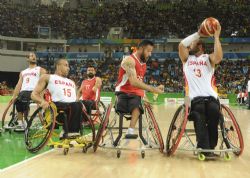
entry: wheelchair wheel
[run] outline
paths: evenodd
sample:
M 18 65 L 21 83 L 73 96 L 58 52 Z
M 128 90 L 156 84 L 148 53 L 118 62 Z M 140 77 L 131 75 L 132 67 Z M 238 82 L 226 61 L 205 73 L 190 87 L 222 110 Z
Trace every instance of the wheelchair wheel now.
M 104 118 L 104 114 L 105 115 L 107 109 L 103 102 L 101 101 L 99 101 L 98 104 L 98 110 L 101 115 L 100 118 L 101 122 Z
M 92 119 L 90 118 L 92 117 L 88 117 L 88 120 L 82 123 L 80 131 L 81 135 L 84 136 L 84 139 L 93 143 L 95 140 L 95 127 Z M 83 103 L 81 103 L 83 107 L 82 108 L 82 112 L 86 114 L 87 114 L 85 109 L 84 111 L 84 107 L 85 108 Z
M 54 129 L 56 120 L 57 112 L 56 106 L 52 103 L 51 102 L 49 108 L 44 111 L 41 107 L 36 110 L 28 121 L 27 123 L 27 127 L 25 131 L 25 143 L 26 147 L 30 152 L 35 153 L 42 149 L 46 144 L 49 140 Z
M 234 153 L 236 156 L 240 156 L 242 154 L 244 147 L 244 143 L 242 134 L 239 126 L 233 114 L 230 109 L 226 106 L 225 105 L 221 105 L 221 111 L 224 118 L 224 127 L 226 134 L 226 138 L 229 143 L 229 145 L 234 149 L 239 151 L 234 151 Z
M 158 124 L 156 121 L 155 117 L 153 113 L 152 108 L 150 105 L 145 103 L 144 105 L 145 109 L 145 113 L 144 114 L 146 118 L 147 124 L 148 122 L 149 129 L 153 137 L 153 139 L 157 146 L 159 146 L 159 150 L 162 154 L 164 149 L 164 144 L 161 132 L 160 131 Z
M 188 110 L 188 106 L 183 104 L 184 105 L 179 106 L 179 107 L 175 113 L 171 123 L 170 126 L 167 137 L 166 144 L 166 151 L 168 156 L 169 156 L 173 155 L 177 148 L 184 132 L 187 122 Z
M 93 121 L 94 124 L 100 124 L 104 118 L 104 115 L 106 111 L 106 107 L 102 101 L 98 101 L 96 108 L 96 109 L 95 113 L 91 113 L 91 117 Z
M 15 111 L 14 112 L 15 108 L 15 102 L 16 101 L 12 100 L 8 103 L 8 105 L 5 110 L 2 116 L 2 126 L 3 130 L 6 123 L 6 119 L 8 116 L 7 117 L 8 113 L 8 112 L 12 105 L 12 110 L 9 115 L 10 115 L 10 120 L 8 124 L 8 126 L 14 126 L 14 125 L 17 120 L 17 115 Z
M 105 116 L 101 123 L 97 133 L 97 134 L 93 147 L 95 153 L 103 136 L 103 134 L 108 124 L 109 118 L 111 112 L 112 104 L 109 104 L 104 116 Z

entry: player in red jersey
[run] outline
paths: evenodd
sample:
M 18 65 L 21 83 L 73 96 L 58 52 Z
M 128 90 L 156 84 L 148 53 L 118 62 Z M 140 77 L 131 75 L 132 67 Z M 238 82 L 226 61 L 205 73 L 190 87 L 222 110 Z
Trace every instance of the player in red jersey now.
M 118 80 L 115 90 L 117 97 L 116 110 L 119 112 L 129 112 L 132 116 L 130 124 L 125 138 L 135 138 L 138 136 L 134 133 L 134 129 L 140 114 L 144 112 L 141 104 L 141 100 L 145 95 L 145 90 L 149 91 L 153 93 L 163 93 L 163 86 L 161 85 L 157 87 L 153 87 L 144 83 L 143 81 L 147 66 L 146 67 L 146 63 L 151 55 L 154 46 L 153 42 L 147 40 L 143 40 L 138 46 L 137 51 L 128 57 L 124 58 L 119 69 L 119 73 Z
M 79 100 L 82 96 L 82 101 L 86 108 L 88 113 L 90 114 L 91 110 L 91 109 L 95 109 L 96 104 L 100 99 L 100 95 L 101 87 L 102 83 L 101 78 L 95 76 L 96 72 L 96 69 L 92 66 L 88 66 L 87 70 L 87 74 L 88 78 L 82 81 L 81 87 L 78 89 L 77 96 L 77 100 Z

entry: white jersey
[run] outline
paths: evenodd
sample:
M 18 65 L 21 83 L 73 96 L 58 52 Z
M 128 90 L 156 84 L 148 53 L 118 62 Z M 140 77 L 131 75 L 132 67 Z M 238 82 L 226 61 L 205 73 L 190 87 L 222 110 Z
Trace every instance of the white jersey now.
M 183 68 L 185 76 L 186 84 L 188 88 L 188 89 L 187 93 L 191 100 L 195 97 L 202 96 L 212 96 L 216 98 L 218 97 L 218 96 L 215 90 L 213 89 L 214 69 L 211 65 L 208 54 L 203 54 L 198 57 L 191 55 L 189 56 L 187 61 L 183 66 Z
M 248 82 L 248 92 L 250 92 L 250 79 Z
M 33 91 L 36 85 L 37 84 L 40 77 L 40 70 L 41 68 L 37 66 L 38 67 L 32 68 L 28 68 L 22 71 L 21 73 L 23 80 L 22 84 L 21 91 Z
M 50 76 L 47 88 L 49 91 L 51 95 L 51 98 L 53 102 L 63 102 L 68 103 L 77 101 L 76 100 L 76 90 L 75 83 L 71 80 L 67 78 L 62 77 L 54 74 L 55 75 L 50 75 Z

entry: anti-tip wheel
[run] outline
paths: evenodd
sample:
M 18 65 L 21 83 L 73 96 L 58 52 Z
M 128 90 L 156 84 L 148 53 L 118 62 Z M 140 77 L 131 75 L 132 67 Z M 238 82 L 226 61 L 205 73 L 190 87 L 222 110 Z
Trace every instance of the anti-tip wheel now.
M 64 151 L 64 155 L 67 155 L 69 150 L 69 148 L 64 148 L 64 149 L 63 153 Z
M 144 160 L 145 156 L 145 151 L 141 151 L 141 156 Z
M 121 151 L 119 150 L 117 150 L 117 158 L 120 158 L 121 154 Z

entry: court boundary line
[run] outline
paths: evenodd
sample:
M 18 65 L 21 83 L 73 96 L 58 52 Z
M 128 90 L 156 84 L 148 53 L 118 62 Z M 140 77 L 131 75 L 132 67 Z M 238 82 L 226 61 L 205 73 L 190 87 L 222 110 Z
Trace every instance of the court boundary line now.
M 52 149 L 47 151 L 43 153 L 42 153 L 30 158 L 24 160 L 20 162 L 14 164 L 5 168 L 1 169 L 0 168 L 0 173 L 2 173 L 10 169 L 20 165 L 36 158 L 40 157 L 49 153 L 56 150 L 57 149 Z M 92 134 L 90 133 L 88 134 L 85 135 L 88 136 Z
M 20 162 L 14 164 L 2 169 L 0 169 L 0 173 L 2 173 L 9 170 L 10 169 L 18 166 L 22 164 L 30 161 L 37 158 L 47 154 L 55 150 L 53 149 L 51 150 L 49 150 L 43 153 L 39 154 L 35 156 L 24 160 Z

